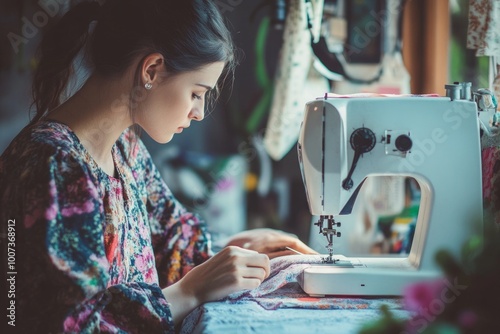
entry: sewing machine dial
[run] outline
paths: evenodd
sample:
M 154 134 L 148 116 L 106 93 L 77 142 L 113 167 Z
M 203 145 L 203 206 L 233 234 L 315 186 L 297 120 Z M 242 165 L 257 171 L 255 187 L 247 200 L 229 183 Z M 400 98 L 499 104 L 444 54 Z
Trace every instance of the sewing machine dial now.
M 410 150 L 412 147 L 412 141 L 410 137 L 408 135 L 402 134 L 397 137 L 395 143 L 396 149 L 402 152 L 406 152 Z
M 354 151 L 354 156 L 353 161 L 347 176 L 342 182 L 342 187 L 346 190 L 350 190 L 353 186 L 352 175 L 357 165 L 360 156 L 364 153 L 370 152 L 374 147 L 376 142 L 376 138 L 374 132 L 367 128 L 363 127 L 357 129 L 351 134 L 350 139 L 350 144 Z
M 361 127 L 357 129 L 351 134 L 350 141 L 351 146 L 355 152 L 364 153 L 371 151 L 374 147 L 376 142 L 376 138 L 374 132 L 368 128 Z
M 388 155 L 392 155 L 399 156 L 405 158 L 409 152 L 410 153 L 413 146 L 413 141 L 411 137 L 410 131 L 406 130 L 386 130 L 381 142 L 385 144 L 385 153 Z

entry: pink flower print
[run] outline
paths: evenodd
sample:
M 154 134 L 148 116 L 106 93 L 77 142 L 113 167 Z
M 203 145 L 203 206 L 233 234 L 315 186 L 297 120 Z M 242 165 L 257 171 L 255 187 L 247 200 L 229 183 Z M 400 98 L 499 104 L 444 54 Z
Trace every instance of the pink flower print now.
M 149 228 L 147 228 L 142 220 L 142 218 L 138 218 L 142 221 L 139 224 L 139 235 L 140 235 L 142 239 L 148 240 L 150 237 L 150 232 Z
M 158 276 L 156 271 L 154 267 L 151 268 L 146 272 L 144 276 L 145 280 L 146 283 L 153 284 L 158 284 Z
M 144 272 L 147 268 L 147 260 L 142 256 L 138 256 L 135 260 L 135 264 L 137 269 L 141 272 Z
M 193 230 L 192 226 L 191 226 L 187 224 L 183 224 L 182 227 L 182 233 L 185 238 L 191 238 L 193 235 Z
M 88 201 L 81 204 L 76 202 L 73 206 L 65 208 L 62 209 L 61 212 L 64 217 L 69 217 L 75 215 L 79 215 L 92 212 L 94 208 L 94 203 L 93 205 L 92 201 Z
M 64 320 L 64 327 L 65 331 L 72 332 L 77 331 L 77 332 L 81 330 L 80 326 L 81 322 L 82 324 L 86 323 L 86 321 L 91 313 L 92 309 L 91 308 L 87 308 L 80 313 L 75 317 L 70 316 Z
M 150 267 L 152 267 L 152 262 L 153 256 L 150 250 L 146 247 L 147 248 L 144 248 L 141 254 L 137 256 L 135 263 L 138 270 L 143 273 L 147 272 Z
M 64 326 L 65 330 L 72 330 L 76 326 L 77 322 L 75 318 L 71 316 L 70 316 L 66 318 L 64 322 Z
M 86 184 L 85 188 L 88 192 L 88 195 L 93 198 L 99 197 L 98 196 L 97 190 L 95 186 L 90 179 L 84 178 L 84 180 Z
M 487 148 L 483 150 L 482 155 L 482 166 L 483 172 L 482 170 L 483 186 L 483 198 L 487 201 L 489 201 L 491 197 L 492 187 L 492 181 L 494 173 L 493 172 L 493 167 L 495 163 L 495 152 L 496 148 L 490 147 L 492 148 Z
M 45 217 L 47 220 L 51 220 L 55 219 L 59 210 L 58 205 L 57 203 L 52 203 L 52 205 L 47 209 L 45 213 Z
M 55 198 L 57 194 L 57 191 L 55 182 L 52 178 L 49 183 L 49 193 L 51 198 Z
M 106 257 L 99 257 L 95 254 L 91 254 L 89 257 L 89 259 L 97 264 L 97 266 L 105 269 L 105 271 L 107 271 L 109 267 L 109 262 Z

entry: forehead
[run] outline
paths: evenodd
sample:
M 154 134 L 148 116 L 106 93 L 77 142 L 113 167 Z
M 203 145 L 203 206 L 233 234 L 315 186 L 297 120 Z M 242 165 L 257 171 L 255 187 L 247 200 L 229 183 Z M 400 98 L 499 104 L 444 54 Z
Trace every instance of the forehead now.
M 213 87 L 216 83 L 222 72 L 225 64 L 222 62 L 218 62 L 214 63 L 211 63 L 204 66 L 195 70 L 190 71 L 181 73 L 176 75 L 177 79 L 190 83 L 195 84 L 201 84 Z

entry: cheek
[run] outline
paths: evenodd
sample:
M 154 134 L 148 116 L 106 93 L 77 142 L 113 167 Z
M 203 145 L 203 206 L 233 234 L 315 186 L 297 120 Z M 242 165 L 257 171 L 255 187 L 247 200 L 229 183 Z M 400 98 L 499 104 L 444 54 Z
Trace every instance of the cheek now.
M 150 96 L 147 103 L 147 109 L 144 109 L 146 113 L 150 118 L 150 122 L 159 122 L 163 123 L 166 121 L 183 122 L 188 117 L 193 105 L 193 102 L 191 98 L 191 94 L 187 94 L 183 91 L 172 89 L 159 90 Z

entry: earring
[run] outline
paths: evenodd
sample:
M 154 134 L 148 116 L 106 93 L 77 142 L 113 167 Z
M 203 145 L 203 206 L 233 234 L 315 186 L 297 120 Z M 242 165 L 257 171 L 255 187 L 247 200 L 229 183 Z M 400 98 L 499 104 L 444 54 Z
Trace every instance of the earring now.
M 152 87 L 153 86 L 152 83 L 149 82 L 145 84 L 144 87 L 148 90 L 150 90 Z

